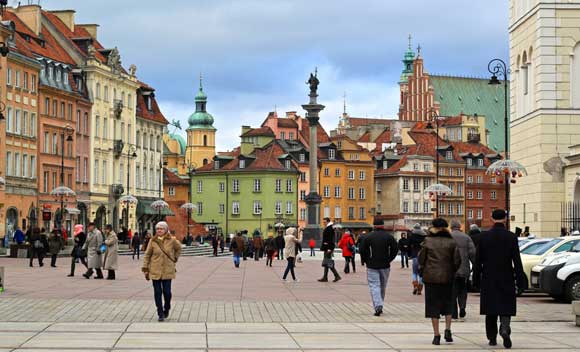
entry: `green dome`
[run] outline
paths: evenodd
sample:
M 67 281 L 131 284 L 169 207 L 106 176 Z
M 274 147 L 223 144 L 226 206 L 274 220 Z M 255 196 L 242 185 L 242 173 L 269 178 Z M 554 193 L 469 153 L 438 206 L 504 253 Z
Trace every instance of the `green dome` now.
M 195 97 L 195 101 L 196 109 L 194 113 L 188 117 L 188 123 L 189 125 L 188 130 L 195 129 L 211 129 L 216 130 L 213 126 L 214 120 L 213 116 L 206 111 L 207 100 L 207 96 L 204 91 L 200 79 L 200 86 L 198 91 Z
M 200 88 L 198 92 L 195 97 L 195 101 L 207 101 L 207 96 L 203 91 L 201 87 Z
M 174 140 L 177 141 L 180 147 L 180 153 L 181 155 L 185 155 L 186 151 L 186 142 L 182 136 L 177 134 L 169 134 L 169 137 Z

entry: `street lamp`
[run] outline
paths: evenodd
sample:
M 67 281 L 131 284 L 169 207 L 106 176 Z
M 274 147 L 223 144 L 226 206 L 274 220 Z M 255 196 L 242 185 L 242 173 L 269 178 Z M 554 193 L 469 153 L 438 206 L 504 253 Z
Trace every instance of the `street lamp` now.
M 188 215 L 188 226 L 187 224 L 188 232 L 188 237 L 190 234 L 190 229 L 191 227 L 190 222 L 191 218 L 191 214 L 194 209 L 197 209 L 197 207 L 195 204 L 191 203 L 186 203 L 182 205 L 181 208 L 186 210 Z
M 434 109 L 431 109 L 431 115 L 432 119 L 427 124 L 426 129 L 431 132 L 433 131 L 432 121 L 436 122 L 435 123 L 436 139 L 436 152 L 435 150 L 436 158 L 436 183 L 426 188 L 423 192 L 428 194 L 432 201 L 434 197 L 436 203 L 435 208 L 435 218 L 439 217 L 439 198 L 444 197 L 451 194 L 452 190 L 447 186 L 443 184 L 439 183 L 439 117 Z
M 259 229 L 261 235 L 262 233 L 262 215 L 263 209 L 261 205 L 262 204 L 258 205 L 257 209 L 259 212 L 260 219 L 259 224 Z
M 504 92 L 504 136 L 505 140 L 504 149 L 504 160 L 499 160 L 495 162 L 487 169 L 486 173 L 501 176 L 503 172 L 503 177 L 498 180 L 499 183 L 505 183 L 505 210 L 507 214 L 506 219 L 506 227 L 509 231 L 510 225 L 510 183 L 516 183 L 516 178 L 527 174 L 525 168 L 520 164 L 509 159 L 508 108 L 508 75 L 509 71 L 506 63 L 502 59 L 495 58 L 488 63 L 488 70 L 492 75 L 489 81 L 489 85 L 499 85 L 502 83 L 498 77 L 503 78 Z
M 130 184 L 130 169 L 131 171 L 130 163 L 131 159 L 137 157 L 136 151 L 136 147 L 133 145 L 129 145 L 127 149 L 127 190 L 126 195 L 124 201 L 125 207 L 124 212 L 125 222 L 125 227 L 128 232 L 129 226 L 129 204 L 137 204 L 131 199 Z
M 65 144 L 65 135 L 67 142 L 72 142 L 73 140 L 74 129 L 70 125 L 66 125 L 61 133 L 61 163 L 60 182 L 60 186 L 56 188 L 51 191 L 51 195 L 60 196 L 60 216 L 59 216 L 57 228 L 60 229 L 62 228 L 64 213 L 64 198 L 67 197 L 76 195 L 73 190 L 65 186 L 64 177 L 64 166 Z
M 168 203 L 163 200 L 161 195 L 162 191 L 162 186 L 163 168 L 169 164 L 166 162 L 168 161 L 164 160 L 159 163 L 160 168 L 159 187 L 158 195 L 159 199 L 155 201 L 151 204 L 151 208 L 152 208 L 158 211 L 158 216 L 161 220 L 161 210 L 169 208 L 169 207 Z

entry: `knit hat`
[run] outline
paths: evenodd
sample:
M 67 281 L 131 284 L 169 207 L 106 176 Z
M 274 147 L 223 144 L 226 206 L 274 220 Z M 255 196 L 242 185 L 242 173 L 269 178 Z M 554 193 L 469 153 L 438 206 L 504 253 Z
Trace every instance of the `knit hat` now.
M 74 226 L 74 236 L 76 236 L 80 233 L 83 232 L 84 228 L 85 227 L 81 224 L 78 224 Z
M 437 218 L 432 221 L 432 226 L 436 228 L 445 228 L 449 227 L 448 223 L 445 219 L 441 218 Z

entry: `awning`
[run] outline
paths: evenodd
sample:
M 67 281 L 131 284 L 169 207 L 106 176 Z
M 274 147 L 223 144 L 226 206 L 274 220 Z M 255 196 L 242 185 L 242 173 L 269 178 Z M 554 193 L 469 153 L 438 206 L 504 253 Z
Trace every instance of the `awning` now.
M 345 222 L 338 224 L 341 225 L 343 229 L 372 229 L 372 225 L 368 224 L 369 223 L 357 222 Z
M 151 204 L 156 200 L 154 199 L 146 199 L 138 198 L 137 211 L 137 217 L 139 218 L 144 215 L 158 215 L 158 214 L 166 216 L 174 216 L 175 214 L 168 208 L 162 209 L 161 212 L 151 208 Z

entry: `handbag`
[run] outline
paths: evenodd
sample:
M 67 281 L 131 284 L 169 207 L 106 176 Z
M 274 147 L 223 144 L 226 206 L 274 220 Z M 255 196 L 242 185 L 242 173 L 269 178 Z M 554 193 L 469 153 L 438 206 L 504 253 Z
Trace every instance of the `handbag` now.
M 40 249 L 44 247 L 44 246 L 40 240 L 35 240 L 33 246 L 35 247 L 33 248 Z
M 334 266 L 335 264 L 331 254 L 329 254 L 325 253 L 322 263 L 322 266 L 325 267 L 330 268 L 334 268 Z

